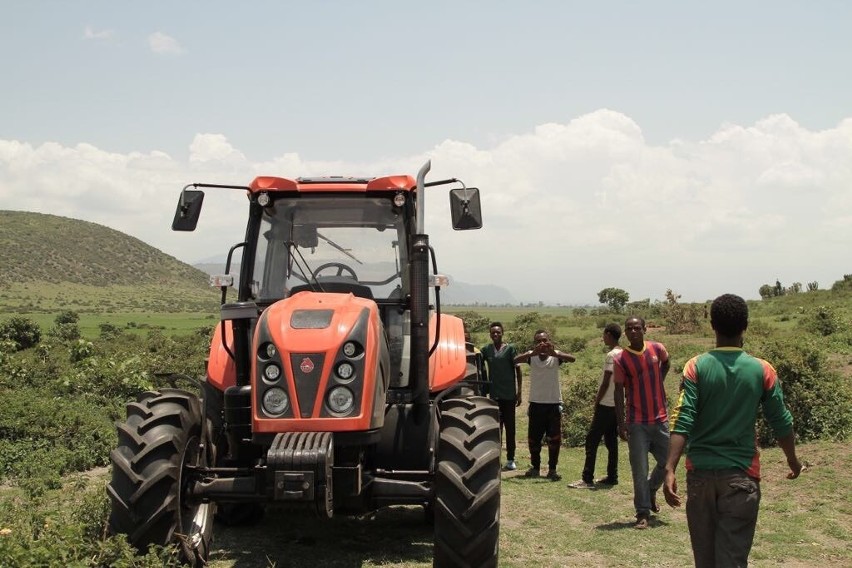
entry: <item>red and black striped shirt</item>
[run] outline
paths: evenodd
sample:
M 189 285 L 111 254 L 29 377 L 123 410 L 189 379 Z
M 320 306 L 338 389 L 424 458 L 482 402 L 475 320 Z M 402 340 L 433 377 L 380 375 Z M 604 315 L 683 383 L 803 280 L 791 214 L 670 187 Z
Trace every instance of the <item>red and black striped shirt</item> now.
M 613 358 L 614 368 L 614 382 L 624 386 L 626 399 L 626 423 L 651 424 L 667 421 L 667 403 L 664 386 L 664 377 L 660 366 L 668 360 L 668 354 L 663 344 L 651 341 L 645 341 L 642 351 L 636 351 L 627 346 Z

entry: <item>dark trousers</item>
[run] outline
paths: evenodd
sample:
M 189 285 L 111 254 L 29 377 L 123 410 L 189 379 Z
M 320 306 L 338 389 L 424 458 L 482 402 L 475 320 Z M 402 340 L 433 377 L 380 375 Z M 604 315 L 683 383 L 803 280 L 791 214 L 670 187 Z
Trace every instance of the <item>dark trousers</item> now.
M 686 514 L 696 568 L 735 567 L 747 567 L 748 556 L 753 543 L 761 495 L 759 482 L 737 469 L 719 470 L 697 470 L 687 472 L 687 491 Z
M 505 438 L 507 461 L 514 461 L 516 448 L 516 399 L 495 399 L 498 405 L 501 434 L 505 428 Z
M 556 470 L 561 444 L 561 415 L 559 404 L 535 403 L 530 403 L 528 411 L 529 422 L 528 429 L 528 441 L 531 458 L 531 464 L 533 468 L 540 468 L 541 461 L 542 437 L 547 434 L 548 455 L 548 465 L 550 470 Z
M 616 416 L 614 407 L 598 404 L 595 408 L 592 422 L 585 441 L 585 462 L 582 476 L 583 482 L 594 483 L 594 473 L 598 448 L 602 437 L 608 452 L 607 469 L 607 477 L 612 481 L 618 481 L 618 440 Z

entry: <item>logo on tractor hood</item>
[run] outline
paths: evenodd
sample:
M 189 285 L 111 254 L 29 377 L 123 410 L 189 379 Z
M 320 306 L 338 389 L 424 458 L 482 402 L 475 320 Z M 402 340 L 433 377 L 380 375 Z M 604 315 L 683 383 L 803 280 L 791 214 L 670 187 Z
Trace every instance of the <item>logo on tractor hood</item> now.
M 303 373 L 307 374 L 311 373 L 314 369 L 314 365 L 313 361 L 309 358 L 305 356 L 300 363 L 300 369 Z

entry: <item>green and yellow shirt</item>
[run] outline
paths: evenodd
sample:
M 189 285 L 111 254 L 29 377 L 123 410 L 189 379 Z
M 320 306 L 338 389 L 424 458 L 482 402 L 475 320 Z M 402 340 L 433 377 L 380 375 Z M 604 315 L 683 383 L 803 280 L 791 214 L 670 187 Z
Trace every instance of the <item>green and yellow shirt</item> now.
M 787 435 L 792 431 L 792 416 L 784 404 L 782 390 L 775 370 L 768 362 L 750 355 L 738 347 L 717 348 L 689 360 L 683 369 L 683 379 L 677 405 L 671 415 L 671 432 L 687 436 L 686 465 L 688 470 L 713 470 L 735 468 L 741 469 L 756 479 L 760 478 L 759 452 L 756 442 L 755 425 L 758 407 L 762 407 L 766 419 L 777 438 Z

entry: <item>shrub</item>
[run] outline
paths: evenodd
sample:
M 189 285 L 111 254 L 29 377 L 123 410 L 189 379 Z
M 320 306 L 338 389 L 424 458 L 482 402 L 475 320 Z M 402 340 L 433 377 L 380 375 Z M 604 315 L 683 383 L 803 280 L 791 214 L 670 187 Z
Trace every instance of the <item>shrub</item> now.
M 563 397 L 564 413 L 562 423 L 563 444 L 572 447 L 583 445 L 594 413 L 594 401 L 600 383 L 598 376 L 578 375 L 563 391 Z
M 464 311 L 453 314 L 455 315 L 463 320 L 466 329 L 471 333 L 476 332 L 487 331 L 490 321 L 484 316 L 474 311 Z
M 55 318 L 54 323 L 57 325 L 72 324 L 76 325 L 79 321 L 79 314 L 72 310 L 67 310 L 62 312 Z
M 823 336 L 828 336 L 840 331 L 843 325 L 840 318 L 832 307 L 820 305 L 806 315 L 801 321 L 801 325 L 810 332 Z
M 49 330 L 49 335 L 65 342 L 75 341 L 81 338 L 81 332 L 79 326 L 75 323 L 58 323 Z
M 848 438 L 852 432 L 852 388 L 838 375 L 828 370 L 826 355 L 814 340 L 776 340 L 766 343 L 757 355 L 766 359 L 776 368 L 782 386 L 785 402 L 793 416 L 794 426 L 798 439 L 805 441 L 820 439 L 840 441 Z M 758 440 L 763 445 L 774 443 L 774 436 L 764 420 L 758 423 Z
M 38 344 L 41 338 L 41 330 L 38 324 L 27 318 L 16 316 L 5 322 L 0 325 L 0 340 L 10 341 L 14 342 L 18 351 L 30 348 Z

